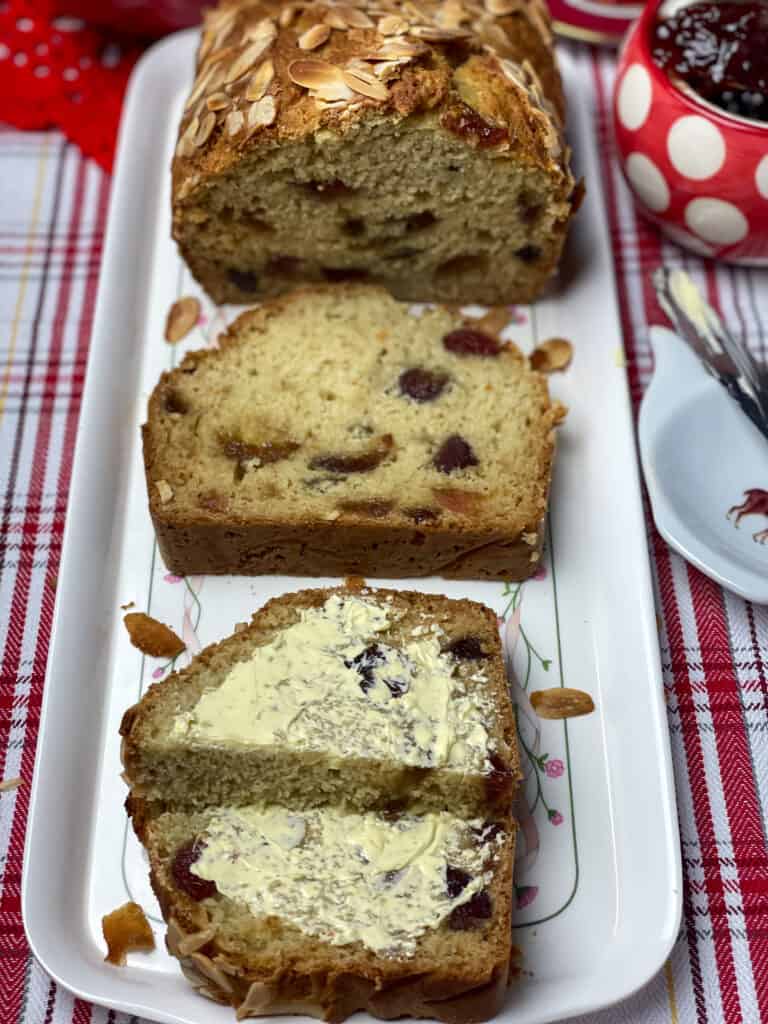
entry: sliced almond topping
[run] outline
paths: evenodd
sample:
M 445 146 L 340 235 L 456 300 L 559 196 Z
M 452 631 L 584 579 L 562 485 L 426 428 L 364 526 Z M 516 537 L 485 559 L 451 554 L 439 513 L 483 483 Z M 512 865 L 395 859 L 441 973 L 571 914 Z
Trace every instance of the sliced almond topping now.
M 330 36 L 331 28 L 326 24 L 316 24 L 304 32 L 298 39 L 298 45 L 300 49 L 308 51 L 315 49 L 325 43 Z
M 563 370 L 570 364 L 573 354 L 573 345 L 564 338 L 553 338 L 539 344 L 529 357 L 531 367 L 543 373 L 548 373 Z
M 279 18 L 278 20 L 281 27 L 285 28 L 289 26 L 293 20 L 296 9 L 291 5 L 286 5 L 280 12 Z
M 316 93 L 319 98 L 332 102 L 338 100 L 351 99 L 355 95 L 351 88 L 346 85 L 340 68 L 322 60 L 309 58 L 293 61 L 288 68 L 288 75 L 294 83 Z
M 326 13 L 324 19 L 324 23 L 331 28 L 341 31 L 345 31 L 349 28 L 345 17 L 339 12 L 337 8 L 331 7 Z
M 155 484 L 161 504 L 165 504 L 171 500 L 173 496 L 173 491 L 169 484 L 163 479 L 155 482 Z
M 378 32 L 382 35 L 386 36 L 399 35 L 408 31 L 408 22 L 397 15 L 387 15 L 379 20 L 377 27 Z
M 228 83 L 234 82 L 251 69 L 267 47 L 270 45 L 271 39 L 262 38 L 254 42 L 244 50 L 240 56 L 231 64 L 224 80 Z
M 436 18 L 441 27 L 450 28 L 457 28 L 463 23 L 468 20 L 468 14 L 459 0 L 445 0 L 437 13 Z
M 226 121 L 226 128 L 229 135 L 234 136 L 244 128 L 245 120 L 243 113 L 237 109 L 228 114 Z
M 217 111 L 225 109 L 231 104 L 231 98 L 226 92 L 217 92 L 208 97 L 206 104 L 209 111 Z
M 455 40 L 456 39 L 469 37 L 471 34 L 469 30 L 458 28 L 442 28 L 431 25 L 419 25 L 410 27 L 409 34 L 428 41 L 438 42 Z
M 378 57 L 384 59 L 389 59 L 410 58 L 418 56 L 425 52 L 427 48 L 424 44 L 414 40 L 405 40 L 398 37 L 387 39 L 380 47 L 378 53 Z
M 245 98 L 250 102 L 254 102 L 261 99 L 270 85 L 274 77 L 274 66 L 272 60 L 268 59 L 262 63 L 252 75 L 245 93 Z
M 200 73 L 186 102 L 185 109 L 189 109 L 203 94 L 213 74 L 214 66 L 210 66 Z
M 343 5 L 339 5 L 334 9 L 344 17 L 349 28 L 374 28 L 374 23 L 367 14 L 355 7 Z
M 244 34 L 246 39 L 254 41 L 266 40 L 271 42 L 277 36 L 277 28 L 273 19 L 267 16 L 255 24 L 246 28 Z
M 270 125 L 275 121 L 277 109 L 274 96 L 268 95 L 253 103 L 248 113 L 247 121 L 249 130 L 253 131 L 258 128 Z
M 216 124 L 216 114 L 210 111 L 203 117 L 195 139 L 195 144 L 198 148 L 204 145 L 210 136 Z
M 536 691 L 530 694 L 530 700 L 535 712 L 540 718 L 551 719 L 563 719 L 585 715 L 594 711 L 594 703 L 589 694 L 581 690 L 563 687 Z
M 187 296 L 175 301 L 167 314 L 164 336 L 167 342 L 175 343 L 184 338 L 196 324 L 200 314 L 200 303 L 195 297 Z
M 507 15 L 521 8 L 520 0 L 485 0 L 485 7 L 488 12 L 495 16 L 502 16 Z
M 470 317 L 465 318 L 465 323 L 473 328 L 487 333 L 493 335 L 498 335 L 512 320 L 512 316 L 509 307 L 492 307 L 484 314 L 480 318 Z
M 195 139 L 200 127 L 199 118 L 195 115 L 190 121 L 181 136 L 177 145 L 176 151 L 176 155 L 181 156 L 189 156 L 195 150 Z
M 386 86 L 373 75 L 355 69 L 342 71 L 344 83 L 355 92 L 370 98 L 381 101 L 389 99 L 389 92 Z

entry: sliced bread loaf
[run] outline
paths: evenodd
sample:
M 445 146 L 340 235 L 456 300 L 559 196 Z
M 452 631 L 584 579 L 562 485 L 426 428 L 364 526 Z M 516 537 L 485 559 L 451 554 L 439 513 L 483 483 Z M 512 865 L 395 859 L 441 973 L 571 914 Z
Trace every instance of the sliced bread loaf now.
M 508 810 L 519 773 L 515 732 L 495 615 L 479 603 L 405 591 L 363 589 L 306 590 L 274 599 L 253 616 L 250 626 L 198 655 L 188 668 L 151 687 L 139 703 L 126 712 L 121 726 L 125 778 L 135 796 L 193 807 L 266 801 L 301 807 L 331 803 L 359 809 L 417 807 L 484 815 L 491 809 Z
M 438 307 L 419 312 L 371 286 L 339 286 L 304 290 L 241 316 L 220 340 L 220 348 L 189 354 L 175 371 L 164 374 L 151 398 L 144 433 L 144 456 L 151 512 L 164 562 L 175 572 L 407 577 L 437 574 L 455 578 L 525 579 L 536 569 L 540 556 L 554 445 L 554 429 L 565 410 L 549 398 L 546 380 L 513 345 L 468 325 L 458 311 Z
M 281 806 L 213 807 L 200 811 L 163 811 L 133 797 L 127 804 L 137 835 L 148 851 L 152 884 L 168 926 L 167 943 L 189 980 L 205 996 L 236 1007 L 238 1018 L 294 1012 L 338 1022 L 360 1009 L 385 1019 L 403 1016 L 430 1017 L 457 1024 L 488 1019 L 504 1000 L 512 953 L 510 929 L 514 827 L 509 818 L 463 820 L 448 812 L 393 816 L 328 808 L 298 811 Z

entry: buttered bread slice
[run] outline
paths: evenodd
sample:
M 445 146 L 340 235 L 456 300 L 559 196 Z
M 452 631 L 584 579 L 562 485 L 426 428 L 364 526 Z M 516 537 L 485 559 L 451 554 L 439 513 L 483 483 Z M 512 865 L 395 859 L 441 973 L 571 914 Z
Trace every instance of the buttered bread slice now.
M 441 596 L 363 588 L 303 591 L 274 599 L 253 616 L 250 626 L 198 655 L 187 668 L 152 686 L 140 702 L 126 712 L 121 726 L 125 778 L 134 796 L 192 807 L 265 801 L 295 806 L 334 804 L 358 809 L 412 807 L 450 809 L 456 813 L 485 814 L 489 808 L 509 808 L 519 773 L 515 733 L 495 614 L 480 604 Z
M 454 1023 L 486 1020 L 499 1009 L 505 995 L 512 953 L 510 928 L 514 826 L 508 817 L 463 820 L 448 811 L 393 815 L 325 807 L 298 811 L 281 805 L 217 806 L 198 811 L 160 811 L 134 798 L 127 805 L 138 837 L 148 850 L 152 883 L 168 926 L 167 943 L 187 977 L 204 996 L 236 1006 L 238 1018 L 296 1012 L 338 1022 L 360 1009 L 386 1019 L 404 1015 L 429 1017 Z

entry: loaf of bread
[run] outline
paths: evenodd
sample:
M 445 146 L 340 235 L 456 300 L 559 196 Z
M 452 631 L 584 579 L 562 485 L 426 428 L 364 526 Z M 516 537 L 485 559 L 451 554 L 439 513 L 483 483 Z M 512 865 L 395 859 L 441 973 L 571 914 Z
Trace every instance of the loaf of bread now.
M 281 806 L 213 807 L 198 811 L 164 811 L 134 797 L 127 803 L 137 835 L 148 851 L 152 884 L 168 926 L 167 947 L 180 960 L 183 973 L 202 995 L 236 1008 L 236 1018 L 295 1013 L 339 1022 L 360 1009 L 386 1020 L 402 1016 L 429 1017 L 455 1024 L 486 1020 L 502 1006 L 510 973 L 515 973 L 510 929 L 514 827 L 509 818 L 463 820 L 448 812 L 390 815 L 325 808 L 299 811 Z
M 546 380 L 513 345 L 467 325 L 459 312 L 437 307 L 419 313 L 371 285 L 337 285 L 299 291 L 241 316 L 222 338 L 218 349 L 191 353 L 174 371 L 164 374 L 151 398 L 144 433 L 144 456 L 151 514 L 165 564 L 174 572 L 399 577 L 438 575 L 455 578 L 524 579 L 535 571 L 540 558 L 554 444 L 554 427 L 565 410 L 549 399 Z
M 361 810 L 413 807 L 484 816 L 509 810 L 519 776 L 516 736 L 495 615 L 481 604 L 441 596 L 363 588 L 302 591 L 273 599 L 254 615 L 249 626 L 199 654 L 187 668 L 150 687 L 140 702 L 125 713 L 122 724 L 124 777 L 135 797 L 187 807 L 267 802 L 300 807 L 330 804 Z
M 540 0 L 361 0 L 352 3 L 227 0 L 206 16 L 193 87 L 183 114 L 173 167 L 173 234 L 193 274 L 216 302 L 246 302 L 284 292 L 298 281 L 364 280 L 384 285 L 401 300 L 497 303 L 533 300 L 553 273 L 582 187 L 574 185 L 562 132 L 563 101 L 545 4 Z

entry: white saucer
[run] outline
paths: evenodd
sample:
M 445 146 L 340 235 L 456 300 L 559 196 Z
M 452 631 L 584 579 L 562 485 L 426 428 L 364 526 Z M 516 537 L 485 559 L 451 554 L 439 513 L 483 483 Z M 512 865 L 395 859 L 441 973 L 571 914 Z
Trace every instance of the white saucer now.
M 657 528 L 666 541 L 686 559 L 724 587 L 755 603 L 768 604 L 768 531 L 761 540 L 760 532 L 768 530 L 768 514 L 748 514 L 736 525 L 736 514 L 728 515 L 732 507 L 742 505 L 749 489 L 768 490 L 768 442 L 703 366 L 681 338 L 666 328 L 652 327 L 650 333 L 655 359 L 655 373 L 641 404 L 639 426 L 641 460 Z

